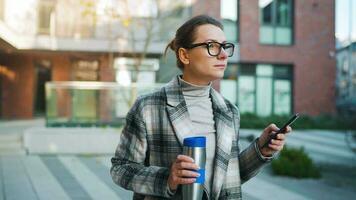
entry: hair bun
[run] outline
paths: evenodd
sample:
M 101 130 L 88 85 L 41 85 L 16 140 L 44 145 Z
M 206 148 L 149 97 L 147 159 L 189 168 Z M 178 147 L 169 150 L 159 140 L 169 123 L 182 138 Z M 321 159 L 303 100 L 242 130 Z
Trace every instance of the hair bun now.
M 176 50 L 176 39 L 173 39 L 169 44 L 170 49 L 174 51 Z

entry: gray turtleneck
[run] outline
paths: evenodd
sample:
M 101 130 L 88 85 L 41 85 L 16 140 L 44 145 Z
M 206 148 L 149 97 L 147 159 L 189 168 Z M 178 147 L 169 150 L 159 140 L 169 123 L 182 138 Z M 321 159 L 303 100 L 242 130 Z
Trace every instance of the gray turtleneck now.
M 186 102 L 187 107 L 189 115 L 193 125 L 194 131 L 193 135 L 187 135 L 182 137 L 205 136 L 207 140 L 207 145 L 206 152 L 205 183 L 204 185 L 210 194 L 212 184 L 213 170 L 213 163 L 215 155 L 216 138 L 215 134 L 216 132 L 214 124 L 212 105 L 210 94 L 211 83 L 206 86 L 200 86 L 194 85 L 185 81 L 179 76 L 179 81 L 182 88 L 183 95 Z

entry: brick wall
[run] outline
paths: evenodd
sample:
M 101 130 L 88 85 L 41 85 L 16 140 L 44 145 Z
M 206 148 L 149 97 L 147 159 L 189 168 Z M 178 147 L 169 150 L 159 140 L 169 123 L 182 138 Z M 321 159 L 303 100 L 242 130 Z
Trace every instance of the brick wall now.
M 4 66 L 8 69 L 15 73 L 15 79 L 9 79 L 5 77 L 2 77 L 2 97 L 1 102 L 2 110 L 2 117 L 6 119 L 23 118 L 25 119 L 32 118 L 32 115 L 34 106 L 33 98 L 34 76 L 34 69 L 32 59 L 31 57 L 16 55 L 8 54 L 4 56 L 0 56 L 0 64 Z
M 335 5 L 333 0 L 294 0 L 295 9 L 294 22 L 294 45 L 285 47 L 283 46 L 259 45 L 259 13 L 258 0 L 242 1 L 240 3 L 240 54 L 241 62 L 248 62 L 261 63 L 265 62 L 272 63 L 286 63 L 293 64 L 294 68 L 294 89 L 293 104 L 294 111 L 312 115 L 316 115 L 326 113 L 335 113 L 335 90 L 334 86 L 335 76 L 335 66 L 336 68 L 335 58 L 329 56 L 329 52 L 335 52 L 334 25 L 334 9 Z

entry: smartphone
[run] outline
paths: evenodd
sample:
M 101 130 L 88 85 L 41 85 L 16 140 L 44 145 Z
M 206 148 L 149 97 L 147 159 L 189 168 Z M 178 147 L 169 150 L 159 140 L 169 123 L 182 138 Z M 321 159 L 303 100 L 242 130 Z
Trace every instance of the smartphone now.
M 268 140 L 263 146 L 264 147 L 268 145 L 270 143 L 272 139 L 276 139 L 278 133 L 279 134 L 284 134 L 285 130 L 286 132 L 287 126 L 290 126 L 293 122 L 297 120 L 299 116 L 299 113 L 297 113 L 293 115 L 276 133 L 270 135 L 269 139 Z

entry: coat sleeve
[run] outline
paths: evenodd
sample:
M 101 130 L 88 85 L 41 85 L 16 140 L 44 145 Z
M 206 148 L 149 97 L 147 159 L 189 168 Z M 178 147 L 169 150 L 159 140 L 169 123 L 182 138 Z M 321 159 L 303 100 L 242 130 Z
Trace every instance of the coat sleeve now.
M 269 163 L 273 158 L 274 157 L 264 157 L 261 153 L 258 147 L 258 138 L 252 142 L 248 147 L 241 152 L 239 152 L 239 165 L 241 181 L 243 183 L 247 181 L 258 173 L 262 167 Z M 240 130 L 240 115 L 238 109 L 235 107 L 233 107 L 234 119 L 237 134 Z M 239 140 L 238 138 L 237 143 Z M 236 145 L 239 146 L 239 144 Z
M 146 154 L 148 145 L 146 138 L 146 132 L 145 123 L 143 117 L 143 111 L 142 100 L 138 99 L 128 113 L 126 117 L 126 124 L 121 134 L 119 143 L 115 153 L 115 156 L 111 159 L 112 165 L 110 172 L 112 178 L 115 183 L 124 188 L 140 194 L 166 197 L 170 197 L 167 190 L 168 186 L 167 182 L 169 174 L 169 169 L 165 167 L 151 166 L 147 165 L 148 158 Z

